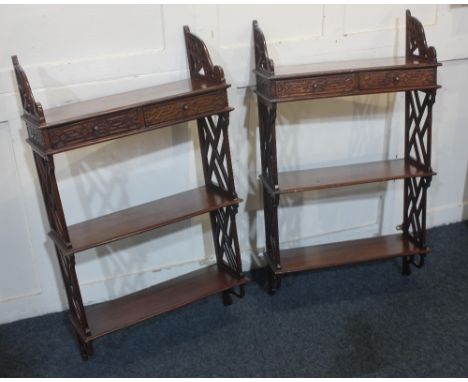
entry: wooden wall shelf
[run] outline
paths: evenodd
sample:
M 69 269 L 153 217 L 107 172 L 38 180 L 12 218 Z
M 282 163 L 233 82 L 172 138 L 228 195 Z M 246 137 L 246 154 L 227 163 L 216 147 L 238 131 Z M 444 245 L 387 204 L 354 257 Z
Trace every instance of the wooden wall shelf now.
M 260 177 L 263 186 L 266 245 L 265 255 L 271 270 L 269 284 L 270 293 L 274 293 L 281 285 L 281 275 L 291 272 L 379 260 L 395 257 L 403 257 L 403 274 L 409 274 L 411 264 L 422 268 L 425 256 L 429 251 L 426 245 L 426 212 L 427 192 L 434 172 L 431 166 L 431 146 L 432 108 L 435 101 L 436 90 L 440 87 L 437 83 L 437 69 L 441 64 L 437 61 L 435 48 L 427 46 L 423 25 L 407 11 L 406 18 L 406 57 L 397 57 L 284 66 L 275 68 L 273 61 L 269 57 L 265 37 L 257 22 L 253 22 L 257 103 L 258 107 L 262 169 Z M 405 147 L 404 158 L 400 159 L 305 170 L 278 172 L 277 166 L 276 115 L 277 103 L 294 101 L 405 91 Z M 403 220 L 400 226 L 403 234 L 339 243 L 334 243 L 316 247 L 281 250 L 278 228 L 278 208 L 280 196 L 284 194 L 386 181 L 404 179 L 404 193 Z
M 240 201 L 235 190 L 228 135 L 229 114 L 233 109 L 228 105 L 227 88 L 222 68 L 213 65 L 205 44 L 185 26 L 184 31 L 190 74 L 190 79 L 85 101 L 45 110 L 35 100 L 28 80 L 16 56 L 12 57 L 23 109 L 23 117 L 28 133 L 27 142 L 31 145 L 51 230 L 50 236 L 54 242 L 70 309 L 69 316 L 75 330 L 82 356 L 86 360 L 93 352 L 92 341 L 96 338 L 217 293 L 221 294 L 224 305 L 232 304 L 231 294 L 243 298 L 245 280 L 242 270 L 235 218 Z M 55 175 L 54 154 L 184 122 L 197 119 L 205 185 L 201 187 L 76 224 L 67 226 Z M 190 273 L 118 299 L 87 307 L 83 303 L 75 267 L 75 253 L 145 232 L 206 213 L 210 215 L 216 259 L 216 265 Z

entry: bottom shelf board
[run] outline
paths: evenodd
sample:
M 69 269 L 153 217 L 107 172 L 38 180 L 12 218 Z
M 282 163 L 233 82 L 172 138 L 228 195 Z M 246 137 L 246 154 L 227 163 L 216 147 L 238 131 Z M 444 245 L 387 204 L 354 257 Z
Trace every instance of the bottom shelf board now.
M 428 248 L 423 249 L 416 246 L 401 234 L 383 236 L 328 244 L 315 246 L 281 250 L 281 270 L 274 270 L 277 274 L 341 266 L 351 264 L 389 259 L 395 257 L 428 253 Z
M 226 273 L 218 270 L 217 266 L 213 265 L 181 276 L 117 299 L 90 306 L 85 308 L 91 334 L 87 336 L 85 340 L 91 340 L 117 330 L 136 324 L 145 320 L 170 311 L 196 301 L 245 283 L 245 278 L 237 279 Z

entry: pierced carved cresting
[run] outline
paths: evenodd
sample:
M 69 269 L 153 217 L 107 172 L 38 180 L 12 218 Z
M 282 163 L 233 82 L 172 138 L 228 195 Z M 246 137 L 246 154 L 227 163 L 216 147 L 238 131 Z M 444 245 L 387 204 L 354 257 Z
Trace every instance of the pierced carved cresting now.
M 437 62 L 437 56 L 436 51 L 434 47 L 428 47 L 427 45 L 424 28 L 421 22 L 415 17 L 411 16 L 411 13 L 408 9 L 406 12 L 406 57 L 419 57 L 428 59 L 433 62 Z
M 274 62 L 269 58 L 268 51 L 265 38 L 263 32 L 260 28 L 257 21 L 255 19 L 253 22 L 254 54 L 255 54 L 255 68 L 260 71 L 262 71 L 269 76 L 274 74 Z
M 33 95 L 29 82 L 25 73 L 23 69 L 19 63 L 17 56 L 12 56 L 12 60 L 17 81 L 19 92 L 24 114 L 38 124 L 42 124 L 45 123 L 45 118 L 43 109 L 41 104 L 36 102 Z
M 189 26 L 184 26 L 184 33 L 190 73 L 191 78 L 194 79 L 204 80 L 222 83 L 225 83 L 224 72 L 220 66 L 213 65 L 207 48 L 204 42 L 198 37 L 190 32 Z

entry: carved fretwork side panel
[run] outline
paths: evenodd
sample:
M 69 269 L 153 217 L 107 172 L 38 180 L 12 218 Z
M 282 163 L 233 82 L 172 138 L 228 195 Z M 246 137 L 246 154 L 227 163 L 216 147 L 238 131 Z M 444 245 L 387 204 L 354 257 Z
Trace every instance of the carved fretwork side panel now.
M 405 180 L 405 213 L 403 227 L 403 232 L 417 245 L 422 248 L 426 247 L 426 242 L 425 238 L 426 234 L 426 212 L 427 190 L 429 186 L 429 177 L 422 177 L 420 178 L 411 178 Z
M 55 167 L 53 155 L 42 156 L 33 151 L 34 159 L 49 223 L 51 230 L 59 236 L 65 246 L 70 246 L 70 240 L 62 205 L 55 174 Z M 92 345 L 83 339 L 90 333 L 85 313 L 75 267 L 75 255 L 64 255 L 59 246 L 55 247 L 66 292 L 72 322 L 76 325 L 77 335 L 83 357 L 87 358 L 93 352 Z M 44 113 L 41 105 L 35 102 L 28 80 L 25 73 L 19 64 L 17 57 L 12 57 L 23 109 L 23 115 L 30 140 L 39 147 L 44 145 L 43 136 L 40 132 L 40 125 L 45 123 Z
M 66 291 L 71 315 L 81 329 L 84 335 L 89 335 L 90 332 L 83 305 L 81 294 L 75 269 L 75 257 L 73 254 L 69 255 L 64 255 L 57 247 L 56 249 L 57 255 L 61 270 Z
M 214 116 L 210 116 L 203 118 L 197 120 L 203 166 L 206 184 L 215 187 L 221 191 L 226 192 L 231 196 L 236 197 L 229 143 L 228 133 L 229 119 L 229 113 L 227 112 Z
M 276 116 L 276 104 L 267 104 L 258 99 L 257 103 L 258 107 L 259 128 L 260 142 L 261 161 L 262 169 L 262 177 L 268 184 L 273 189 L 277 187 L 278 181 L 276 149 L 276 130 L 275 126 Z
M 406 92 L 406 119 L 405 142 L 405 158 L 410 161 L 431 170 L 432 107 L 435 101 L 436 90 L 430 90 L 428 91 L 410 91 Z M 415 242 L 420 247 L 425 247 L 427 190 L 431 182 L 431 177 L 419 177 L 405 180 L 404 209 L 403 232 Z
M 66 245 L 69 244 L 69 237 L 55 175 L 55 169 L 53 156 L 48 156 L 44 158 L 33 152 L 44 201 L 48 215 L 48 218 L 51 229 L 56 232 Z M 80 332 L 85 336 L 90 334 L 77 277 L 75 266 L 75 258 L 73 254 L 69 255 L 64 255 L 62 251 L 56 246 L 56 251 L 67 296 L 72 321 L 76 323 L 79 327 Z M 86 344 L 84 340 L 78 337 L 82 354 L 85 357 L 92 353 L 92 348 L 91 344 Z
M 428 47 L 426 41 L 425 32 L 422 23 L 416 18 L 412 16 L 408 9 L 406 12 L 406 57 L 419 57 L 426 58 L 433 62 L 437 61 L 436 55 L 436 51 L 434 47 Z
M 265 104 L 258 98 L 257 105 L 258 103 L 259 126 L 260 144 L 262 171 L 262 181 L 268 185 L 263 187 L 264 218 L 265 224 L 266 252 L 271 266 L 275 269 L 281 269 L 280 256 L 278 224 L 278 212 L 279 196 L 271 191 L 278 189 L 278 179 L 276 149 L 276 131 L 275 127 L 276 115 L 276 104 Z
M 12 56 L 12 60 L 14 68 L 18 86 L 21 101 L 23 108 L 24 114 L 28 117 L 34 121 L 39 125 L 45 123 L 45 118 L 43 110 L 41 104 L 36 102 L 33 95 L 29 82 L 25 73 L 23 69 L 19 63 L 17 56 Z
M 217 114 L 197 119 L 200 147 L 204 176 L 206 185 L 215 189 L 233 198 L 237 198 L 235 187 L 230 150 L 228 130 L 229 122 L 229 112 Z M 235 277 L 242 277 L 242 268 L 235 216 L 238 210 L 237 204 L 215 210 L 210 213 L 213 237 L 218 267 L 228 272 Z M 225 84 L 224 72 L 222 68 L 213 64 L 206 46 L 202 40 L 190 32 L 189 28 L 185 25 L 184 33 L 191 80 L 211 81 Z
M 405 95 L 405 159 L 431 171 L 432 117 L 432 108 L 435 101 L 436 89 L 407 91 Z M 417 245 L 422 248 L 426 248 L 426 226 L 427 192 L 433 177 L 422 177 L 418 178 L 406 179 L 404 183 L 404 214 L 402 227 L 404 234 L 408 237 Z M 406 15 L 406 57 L 423 58 L 435 63 L 437 59 L 435 47 L 428 47 L 423 26 L 419 20 L 412 16 L 408 9 Z M 420 264 L 422 267 L 424 255 L 422 256 Z
M 206 46 L 200 38 L 190 32 L 189 26 L 184 26 L 184 33 L 190 73 L 191 78 L 216 82 L 223 83 L 225 82 L 223 69 L 219 66 L 214 66 L 212 62 Z
M 218 267 L 219 267 L 226 271 L 235 277 L 239 277 L 242 273 L 240 250 L 238 242 L 237 229 L 235 217 L 238 210 L 237 204 L 220 209 L 216 210 L 210 213 L 211 221 L 213 232 L 213 237 Z
M 281 269 L 278 224 L 278 213 L 279 195 L 274 192 L 278 187 L 278 179 L 276 149 L 276 132 L 275 127 L 277 107 L 275 103 L 267 103 L 262 99 L 261 95 L 270 96 L 270 85 L 265 77 L 269 77 L 274 75 L 274 62 L 269 57 L 265 37 L 256 20 L 253 20 L 253 31 L 255 62 L 255 67 L 257 71 L 257 92 L 259 96 L 257 99 L 259 126 L 261 162 L 262 168 L 261 176 L 263 185 L 263 195 L 266 249 L 267 260 L 273 269 Z
M 264 217 L 266 249 L 267 260 L 273 269 L 281 269 L 279 240 L 278 223 L 278 212 L 279 196 L 271 194 L 264 186 L 263 188 Z
M 406 134 L 405 157 L 408 158 L 429 169 L 431 168 L 431 141 L 432 135 L 431 131 L 432 123 L 432 108 L 435 101 L 436 90 L 430 90 L 428 91 L 410 91 L 406 92 L 407 115 L 406 130 Z
M 55 168 L 53 156 L 42 157 L 36 153 L 33 153 L 35 161 L 44 201 L 48 215 L 48 218 L 51 229 L 57 233 L 67 246 L 70 241 L 62 205 L 55 175 Z
M 263 32 L 260 28 L 257 21 L 255 19 L 253 22 L 254 54 L 255 54 L 255 65 L 256 69 L 265 72 L 265 74 L 274 75 L 274 62 L 270 59 L 268 55 L 268 51 L 265 38 Z
M 214 116 L 210 116 L 203 118 L 197 119 L 202 161 L 205 181 L 207 186 L 216 188 L 220 192 L 225 193 L 231 197 L 237 198 L 234 181 L 231 158 L 228 132 L 229 120 L 229 113 L 227 112 Z M 242 271 L 235 216 L 238 210 L 237 204 L 219 209 L 210 213 L 214 243 L 218 267 L 239 278 L 242 274 Z

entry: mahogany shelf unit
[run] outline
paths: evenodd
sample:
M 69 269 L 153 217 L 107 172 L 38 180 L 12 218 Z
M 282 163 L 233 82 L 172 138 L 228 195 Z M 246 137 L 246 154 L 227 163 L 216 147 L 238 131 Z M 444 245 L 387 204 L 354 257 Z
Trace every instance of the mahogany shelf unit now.
M 205 44 L 185 26 L 184 32 L 190 75 L 189 79 L 44 110 L 35 100 L 25 73 L 16 56 L 12 57 L 23 109 L 23 117 L 28 133 L 28 142 L 32 148 L 38 176 L 51 230 L 49 234 L 54 243 L 69 303 L 69 316 L 77 337 L 82 357 L 87 360 L 93 353 L 92 341 L 99 337 L 220 292 L 224 305 L 232 304 L 231 294 L 243 298 L 245 279 L 242 269 L 235 216 L 240 202 L 235 189 L 228 135 L 229 113 L 233 110 L 228 103 L 226 83 L 222 67 L 213 65 Z M 205 185 L 200 187 L 73 225 L 67 225 L 55 176 L 54 154 L 122 137 L 176 124 L 191 120 L 197 121 Z M 84 306 L 75 267 L 75 254 L 79 252 L 194 217 L 206 213 L 210 215 L 216 258 L 216 264 L 184 275 L 123 297 L 91 306 Z
M 269 57 L 265 37 L 257 22 L 253 21 L 256 87 L 259 122 L 262 170 L 260 177 L 263 188 L 264 214 L 266 239 L 265 256 L 269 265 L 269 290 L 272 294 L 281 287 L 281 276 L 286 273 L 401 257 L 403 261 L 403 274 L 409 274 L 411 265 L 421 268 L 429 249 L 426 245 L 426 212 L 427 192 L 434 174 L 431 165 L 431 145 L 432 111 L 437 89 L 437 69 L 441 64 L 437 62 L 435 48 L 427 46 L 424 29 L 421 23 L 407 11 L 406 16 L 406 57 L 397 57 L 285 66 L 276 68 Z M 277 166 L 276 117 L 277 104 L 282 102 L 405 91 L 405 138 L 404 159 L 399 159 L 296 171 L 278 172 Z M 404 184 L 403 223 L 397 227 L 403 232 L 399 234 L 294 249 L 281 250 L 278 228 L 278 205 L 282 194 L 341 187 L 403 178 Z

